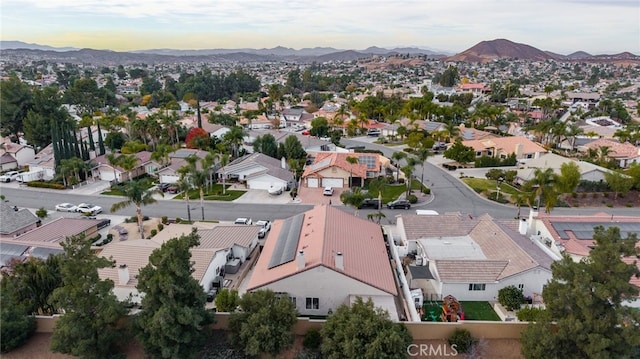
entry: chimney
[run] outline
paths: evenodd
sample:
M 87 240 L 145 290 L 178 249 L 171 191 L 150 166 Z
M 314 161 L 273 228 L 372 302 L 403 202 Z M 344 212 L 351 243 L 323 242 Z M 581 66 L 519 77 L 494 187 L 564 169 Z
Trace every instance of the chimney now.
M 284 155 L 281 159 L 281 168 L 286 170 L 287 168 L 287 163 L 285 158 Z
M 523 144 L 519 143 L 515 145 L 515 154 L 517 159 L 520 159 L 522 155 L 523 149 Z
M 337 252 L 335 255 L 335 267 L 340 270 L 344 270 L 344 258 L 342 253 L 341 252 Z
M 519 223 L 519 233 L 523 235 L 527 235 L 528 229 L 528 225 L 527 220 L 526 218 L 522 218 Z
M 301 270 L 305 268 L 306 264 L 304 253 L 305 252 L 301 250 L 300 252 L 299 250 L 297 262 L 298 270 Z
M 118 266 L 118 271 L 119 285 L 127 285 L 130 279 L 130 275 L 129 272 L 128 267 L 126 264 L 122 264 Z
M 539 209 L 535 206 L 530 209 L 528 222 L 528 233 L 531 234 L 533 233 L 534 227 L 534 223 L 535 223 L 534 219 L 536 219 L 538 217 L 538 213 Z

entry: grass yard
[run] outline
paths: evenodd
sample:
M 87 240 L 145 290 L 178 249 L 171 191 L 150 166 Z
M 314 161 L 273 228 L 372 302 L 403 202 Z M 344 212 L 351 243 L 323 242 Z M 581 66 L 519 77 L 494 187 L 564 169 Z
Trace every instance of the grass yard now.
M 124 196 L 124 192 L 123 189 L 124 183 L 120 183 L 111 186 L 110 190 L 102 192 L 101 194 L 106 195 L 120 196 Z M 146 189 L 153 188 L 156 184 L 157 180 L 153 178 L 149 177 L 142 177 L 134 180 L 135 181 L 143 183 Z
M 460 303 L 463 309 L 465 316 L 465 320 L 471 320 L 494 321 L 500 321 L 499 317 L 493 309 L 489 302 L 485 301 L 461 301 Z
M 406 191 L 406 186 L 405 184 L 402 184 L 398 185 L 390 185 L 384 186 L 384 188 L 382 192 L 382 204 L 385 204 L 396 199 L 403 193 Z
M 240 197 L 246 193 L 246 191 L 238 190 L 229 190 L 230 185 L 227 185 L 227 189 L 223 195 L 223 184 L 214 184 L 214 186 L 208 191 L 205 190 L 204 200 L 232 201 Z M 200 200 L 200 193 L 198 189 L 191 189 L 189 192 L 189 200 Z M 179 194 L 173 199 L 184 199 L 184 194 Z
M 477 178 L 463 178 L 462 180 L 475 191 L 478 193 L 483 193 L 481 192 L 489 193 L 497 191 L 497 185 L 496 181 L 491 180 L 487 179 Z M 506 183 L 502 183 L 500 187 L 501 194 L 502 193 L 513 195 L 521 191 Z

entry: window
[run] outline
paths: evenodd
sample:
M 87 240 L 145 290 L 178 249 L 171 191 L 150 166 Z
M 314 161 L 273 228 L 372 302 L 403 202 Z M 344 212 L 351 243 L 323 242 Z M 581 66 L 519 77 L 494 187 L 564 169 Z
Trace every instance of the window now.
M 319 298 L 313 298 L 307 297 L 306 300 L 306 309 L 315 309 L 315 310 L 319 309 Z
M 294 306 L 295 307 L 297 307 L 297 302 L 296 297 L 289 297 L 290 300 Z
M 523 291 L 524 289 L 524 284 L 519 284 L 518 287 L 519 290 Z
M 525 158 L 530 159 L 534 158 L 533 157 L 533 154 L 527 154 L 526 153 Z
M 484 291 L 486 287 L 486 284 L 482 284 L 472 283 L 470 284 L 469 285 L 469 291 Z

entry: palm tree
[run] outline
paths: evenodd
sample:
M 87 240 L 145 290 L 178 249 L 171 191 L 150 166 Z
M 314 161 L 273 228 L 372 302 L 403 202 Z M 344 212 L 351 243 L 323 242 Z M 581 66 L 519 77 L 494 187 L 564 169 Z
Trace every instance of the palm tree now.
M 427 160 L 430 154 L 430 150 L 427 148 L 422 147 L 418 150 L 416 154 L 422 169 L 421 178 L 421 183 L 424 184 L 424 177 L 425 163 Z
M 184 199 L 186 203 L 188 222 L 191 223 L 191 212 L 189 200 L 190 200 L 189 196 L 189 192 L 193 187 L 192 182 L 191 184 L 190 179 L 188 176 L 182 175 L 178 181 L 174 184 L 177 186 L 178 192 L 182 192 L 184 195 Z
M 162 192 L 155 190 L 148 190 L 143 183 L 139 181 L 129 181 L 124 184 L 123 191 L 124 195 L 127 199 L 112 205 L 110 211 L 115 212 L 121 209 L 129 206 L 133 204 L 136 208 L 136 213 L 138 222 L 139 232 L 142 238 L 144 238 L 144 234 L 142 210 L 140 207 L 158 202 L 153 196 L 154 193 L 160 193 L 162 196 Z
M 375 218 L 377 224 L 380 224 L 382 218 L 386 218 L 386 215 L 381 211 L 377 211 L 379 212 L 375 212 L 367 214 L 367 218 L 373 222 Z
M 404 152 L 400 151 L 397 151 L 392 154 L 392 158 L 395 162 L 395 165 L 397 169 L 396 172 L 396 182 L 400 181 L 399 180 L 400 164 L 400 160 L 406 158 L 407 156 L 408 155 Z
M 348 156 L 347 155 L 346 160 L 350 165 L 349 187 L 350 188 L 351 188 L 353 184 L 352 181 L 352 177 L 353 165 L 358 164 L 358 157 Z
M 213 168 L 216 162 L 221 159 L 221 154 L 212 150 L 201 160 L 202 167 L 208 173 L 209 179 L 207 185 L 208 190 L 213 187 Z
M 112 153 L 106 154 L 106 158 L 109 164 L 113 168 L 114 180 L 117 184 L 118 180 L 116 171 L 116 167 L 118 167 L 120 163 L 119 164 L 120 159 L 119 161 L 120 156 L 116 156 L 116 154 Z
M 532 204 L 531 202 L 534 198 L 537 202 L 538 209 L 542 203 L 545 205 L 545 212 L 549 214 L 557 201 L 557 192 L 555 188 L 556 184 L 557 176 L 551 168 L 544 169 L 546 170 L 539 169 L 535 169 L 534 173 L 534 177 L 523 185 L 523 189 L 534 194 L 534 196 L 530 197 L 530 207 Z
M 228 132 L 224 134 L 223 138 L 224 142 L 230 146 L 232 153 L 233 157 L 236 158 L 239 156 L 240 148 L 243 143 L 246 132 L 242 127 L 238 126 L 233 126 Z
M 119 166 L 123 168 L 128 174 L 128 177 L 129 181 L 133 181 L 133 176 L 132 171 L 136 166 L 138 164 L 138 160 L 136 156 L 132 154 L 130 155 L 123 155 L 119 156 L 118 161 Z
M 357 187 L 350 190 L 347 190 L 342 193 L 340 197 L 341 201 L 346 205 L 350 205 L 354 207 L 355 210 L 353 214 L 357 217 L 359 213 L 359 207 L 361 207 L 364 200 L 364 195 L 362 192 L 360 187 Z
M 223 183 L 223 195 L 226 194 L 226 167 L 229 163 L 229 154 L 225 153 L 221 155 L 220 161 L 220 165 L 223 171 L 223 177 L 222 175 Z
M 202 214 L 202 219 L 204 222 L 204 190 L 207 186 L 208 180 L 208 173 L 203 170 L 198 170 L 197 165 L 197 157 L 193 156 L 190 156 L 185 159 L 188 163 L 187 168 L 187 176 L 189 177 L 190 181 L 199 191 L 201 212 Z
M 604 163 L 607 159 L 608 155 L 614 151 L 608 146 L 600 146 L 598 149 L 598 158 L 600 163 Z
M 158 144 L 155 149 L 151 155 L 151 159 L 159 162 L 161 166 L 164 166 L 169 163 L 169 154 L 173 151 L 173 147 L 169 145 L 165 144 Z

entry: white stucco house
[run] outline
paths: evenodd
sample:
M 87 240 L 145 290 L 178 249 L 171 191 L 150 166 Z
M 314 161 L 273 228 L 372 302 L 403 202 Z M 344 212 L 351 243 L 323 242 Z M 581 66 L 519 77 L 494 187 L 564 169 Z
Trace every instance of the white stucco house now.
M 423 216 L 419 215 L 402 215 L 398 217 L 397 223 L 404 254 L 416 260 L 410 265 L 423 268 L 410 268 L 407 280 L 422 290 L 426 298 L 439 300 L 448 295 L 452 295 L 459 300 L 468 301 L 493 301 L 497 300 L 499 290 L 512 284 L 522 290 L 524 295 L 532 298 L 540 295 L 544 286 L 551 278 L 551 263 L 559 258 L 519 232 L 519 222 L 514 220 L 496 220 L 487 215 L 471 218 L 457 214 Z
M 136 288 L 139 270 L 148 264 L 149 257 L 153 251 L 160 248 L 165 242 L 191 232 L 194 227 L 200 236 L 200 244 L 191 249 L 191 259 L 194 271 L 192 275 L 200 284 L 205 292 L 211 290 L 215 283 L 221 283 L 226 273 L 232 273 L 243 263 L 258 244 L 258 233 L 261 227 L 255 226 L 237 226 L 233 225 L 223 226 L 207 223 L 196 223 L 192 225 L 172 224 L 167 226 L 155 236 L 150 239 L 142 239 L 113 242 L 104 248 L 100 255 L 115 261 L 115 266 L 111 268 L 104 268 L 99 270 L 100 279 L 112 279 L 115 285 L 113 291 L 119 300 L 130 300 L 134 303 L 139 303 L 143 295 Z
M 287 168 L 286 161 L 279 160 L 260 153 L 254 153 L 235 160 L 223 168 L 220 169 L 216 172 L 219 178 L 225 178 L 228 180 L 236 180 L 246 184 L 248 189 L 268 190 L 274 188 L 279 188 L 284 189 L 291 188 L 295 182 L 292 174 Z
M 395 298 L 398 294 L 380 226 L 370 221 L 349 215 L 338 209 L 331 206 L 321 205 L 301 214 L 282 220 L 275 221 L 247 286 L 247 292 L 263 289 L 269 289 L 279 293 L 286 293 L 295 304 L 299 313 L 303 315 L 327 315 L 343 304 L 351 304 L 358 296 L 365 300 L 371 298 L 375 306 L 385 309 L 393 320 L 398 320 L 398 311 L 395 304 Z

